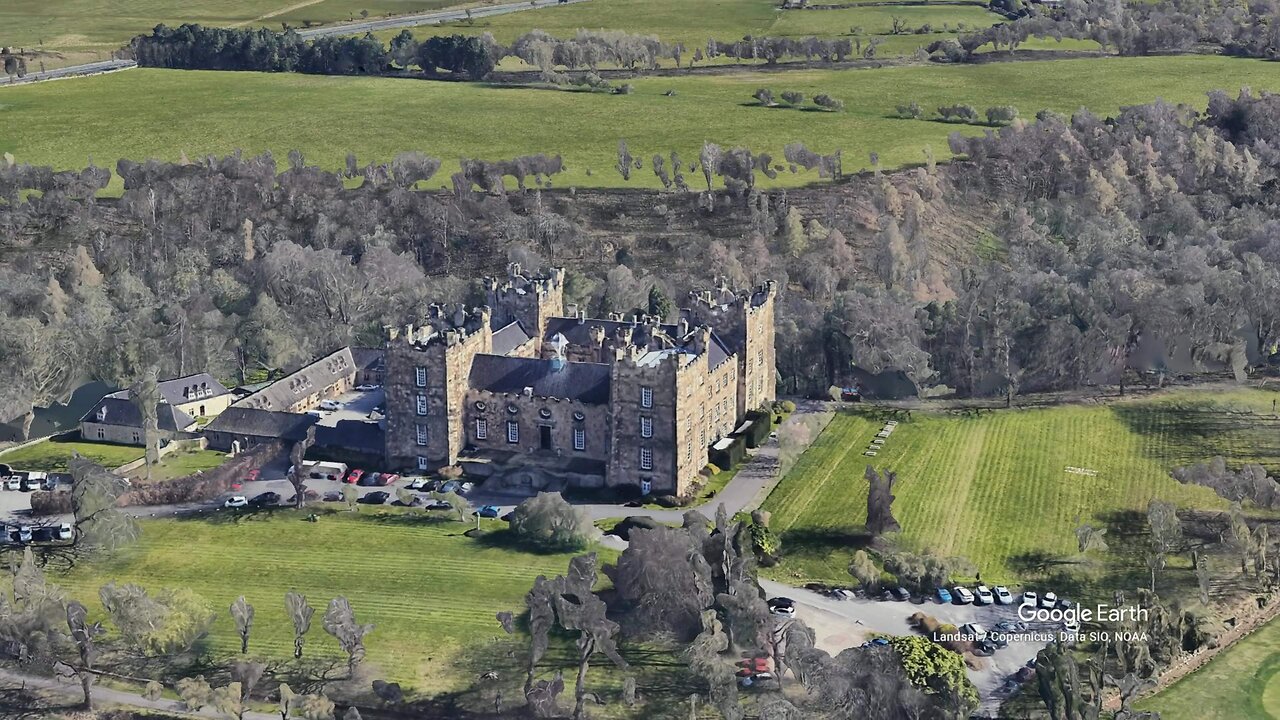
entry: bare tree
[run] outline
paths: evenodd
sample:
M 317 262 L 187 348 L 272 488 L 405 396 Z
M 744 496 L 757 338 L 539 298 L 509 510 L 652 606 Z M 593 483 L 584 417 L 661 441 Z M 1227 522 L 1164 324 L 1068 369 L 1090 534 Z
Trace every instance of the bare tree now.
M 1182 528 L 1176 512 L 1176 507 L 1172 502 L 1153 500 L 1148 504 L 1148 519 L 1150 530 L 1150 551 L 1147 558 L 1147 562 L 1151 577 L 1150 591 L 1155 592 L 1156 576 L 1165 566 L 1168 554 L 1175 551 L 1181 546 L 1183 538 Z
M 323 629 L 336 639 L 348 657 L 348 671 L 350 676 L 354 676 L 356 668 L 365 656 L 364 638 L 375 628 L 373 624 L 358 623 L 348 600 L 341 596 L 331 600 L 323 618 Z
M 288 478 L 294 490 L 294 506 L 299 509 L 303 507 L 305 500 L 305 481 L 307 477 L 304 467 L 304 459 L 307 452 L 315 441 L 315 425 L 307 428 L 305 436 L 293 444 L 290 450 L 291 469 Z
M 311 626 L 311 621 L 315 611 L 308 603 L 305 596 L 292 590 L 285 595 L 285 602 L 294 630 L 294 655 L 295 659 L 301 659 L 303 654 L 304 639 Z
M 69 631 L 77 651 L 79 662 L 74 668 L 75 673 L 81 683 L 85 709 L 93 710 L 92 687 L 94 682 L 93 667 L 97 654 L 94 645 L 94 638 L 102 634 L 103 630 L 100 623 L 88 624 L 87 619 L 87 609 L 77 601 L 70 601 L 66 607 L 66 618 Z
M 241 654 L 247 653 L 250 633 L 253 623 L 255 611 L 253 606 L 247 602 L 243 595 L 237 598 L 230 607 L 230 613 L 235 623 L 237 632 L 241 639 Z

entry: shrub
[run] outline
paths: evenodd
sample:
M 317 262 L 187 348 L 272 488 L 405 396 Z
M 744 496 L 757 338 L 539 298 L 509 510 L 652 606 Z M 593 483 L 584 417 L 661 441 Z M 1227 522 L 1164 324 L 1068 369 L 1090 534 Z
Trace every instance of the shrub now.
M 938 107 L 937 112 L 939 117 L 943 122 L 956 123 L 973 123 L 977 122 L 979 117 L 977 112 L 971 105 L 958 105 Z
M 756 553 L 763 559 L 776 560 L 782 547 L 778 535 L 772 529 L 765 525 L 753 524 L 750 528 L 753 547 Z
M 624 95 L 628 95 L 634 93 L 634 87 L 631 83 L 626 83 L 614 89 L 614 94 Z
M 708 477 L 712 476 L 717 475 L 722 472 L 720 467 L 713 463 L 709 463 L 704 467 L 704 472 Z
M 831 111 L 839 111 L 843 109 L 844 105 L 843 101 L 833 98 L 826 94 L 820 94 L 813 97 L 813 102 L 818 106 Z
M 785 91 L 781 94 L 782 100 L 792 106 L 800 106 L 803 102 L 805 98 L 803 93 L 795 91 Z
M 1018 118 L 1019 114 L 1017 108 L 1012 106 L 997 106 L 986 109 L 986 116 L 989 124 L 994 125 L 1008 125 Z
M 917 101 L 912 101 L 905 105 L 898 105 L 896 109 L 898 117 L 909 119 L 920 119 L 923 114 L 923 110 Z
M 767 88 L 758 88 L 753 95 L 753 97 L 758 100 L 761 105 L 766 106 L 771 106 L 775 104 L 773 94 L 771 90 Z
M 589 544 L 598 533 L 587 512 L 570 504 L 558 493 L 541 492 L 536 496 L 526 500 L 515 508 L 510 523 L 510 529 L 519 538 L 536 547 L 548 550 L 578 550 Z

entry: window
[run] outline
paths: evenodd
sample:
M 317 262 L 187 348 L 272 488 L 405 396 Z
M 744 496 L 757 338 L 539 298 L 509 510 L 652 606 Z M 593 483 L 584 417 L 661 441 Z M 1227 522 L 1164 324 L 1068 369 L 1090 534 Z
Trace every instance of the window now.
M 415 367 L 415 381 L 417 387 L 427 387 L 427 368 L 422 366 Z
M 519 442 L 519 426 L 518 421 L 512 420 L 507 422 L 507 442 L 514 444 Z
M 651 417 L 647 416 L 641 416 L 640 421 L 641 437 L 645 438 L 649 438 L 653 437 L 653 422 Z
M 649 408 L 653 407 L 653 392 L 651 387 L 641 387 L 641 406 L 645 408 Z
M 140 434 L 136 431 L 132 433 L 132 437 L 133 443 L 138 444 L 141 442 Z
M 640 450 L 640 468 L 643 470 L 653 470 L 653 453 L 651 448 L 647 447 L 642 447 Z
M 573 444 L 574 450 L 579 451 L 585 450 L 585 430 L 582 428 L 574 428 L 573 433 Z
M 420 394 L 416 396 L 416 411 L 418 415 L 428 415 L 428 407 L 427 396 L 424 394 Z
M 541 408 L 539 411 L 539 416 L 545 419 L 551 418 L 552 412 L 547 408 Z
M 417 466 L 419 470 L 425 470 L 429 469 L 429 462 L 427 457 L 421 456 L 417 456 Z
M 765 361 L 764 354 L 764 350 L 758 351 L 757 364 L 758 367 L 763 367 Z
M 474 406 L 477 410 L 482 411 L 486 410 L 486 404 L 482 401 L 475 401 Z
M 487 420 L 483 419 L 476 419 L 475 424 L 475 437 L 479 440 L 487 440 Z
M 423 446 L 427 445 L 428 439 L 428 429 L 426 424 L 416 424 L 416 441 L 418 445 Z
M 104 428 L 97 428 L 97 436 L 99 440 L 105 439 L 105 432 Z

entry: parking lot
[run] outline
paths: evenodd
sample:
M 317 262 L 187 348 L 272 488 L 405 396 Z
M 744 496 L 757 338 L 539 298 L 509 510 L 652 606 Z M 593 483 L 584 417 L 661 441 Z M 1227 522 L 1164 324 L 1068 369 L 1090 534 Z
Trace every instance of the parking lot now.
M 908 624 L 908 617 L 918 611 L 958 627 L 968 623 L 978 623 L 991 632 L 1000 621 L 1018 621 L 1017 605 L 972 605 L 942 604 L 934 600 L 897 601 L 856 598 L 840 600 L 808 590 L 762 579 L 760 583 L 770 597 L 785 596 L 795 600 L 797 617 L 815 630 L 817 647 L 833 655 L 844 649 L 862 644 L 874 633 L 897 635 L 919 634 Z M 1009 680 L 1048 643 L 1047 637 L 1060 628 L 1056 625 L 1045 623 L 1028 623 L 1027 632 L 1007 635 L 1008 645 L 981 659 L 984 667 L 969 670 L 969 676 L 977 688 L 981 702 L 979 714 L 993 717 L 1000 703 L 1012 690 Z
M 317 410 L 321 414 L 317 425 L 329 427 L 337 427 L 340 421 L 355 421 L 364 422 L 381 419 L 381 414 L 370 416 L 374 408 L 383 406 L 384 392 L 380 386 L 376 390 L 366 391 L 358 391 L 352 390 L 333 399 L 343 407 L 333 411 Z

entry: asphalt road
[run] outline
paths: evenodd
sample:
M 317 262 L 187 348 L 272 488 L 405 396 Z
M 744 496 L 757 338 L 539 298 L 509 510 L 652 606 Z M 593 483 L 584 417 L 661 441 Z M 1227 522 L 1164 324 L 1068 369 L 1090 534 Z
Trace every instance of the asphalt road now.
M 353 22 L 297 30 L 298 35 L 308 39 L 322 37 L 360 34 L 375 31 L 440 24 L 446 22 L 465 20 L 468 16 L 466 9 L 455 9 L 385 18 L 369 19 Z M 30 73 L 22 78 L 0 83 L 0 87 L 12 84 L 24 84 L 55 79 L 90 75 L 136 67 L 137 63 L 132 60 L 110 60 Z M 528 1 L 470 8 L 470 18 L 476 19 L 560 5 L 581 3 L 589 0 L 528 0 Z

